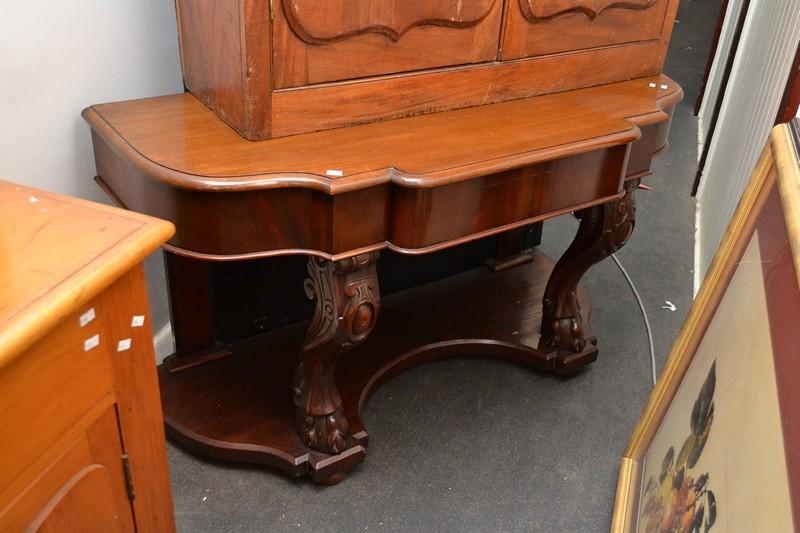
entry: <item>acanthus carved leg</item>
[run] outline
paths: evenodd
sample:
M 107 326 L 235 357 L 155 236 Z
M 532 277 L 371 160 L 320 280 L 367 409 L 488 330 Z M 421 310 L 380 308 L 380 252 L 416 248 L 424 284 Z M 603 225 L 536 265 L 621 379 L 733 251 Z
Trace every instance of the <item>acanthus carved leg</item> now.
M 296 407 L 296 428 L 303 442 L 315 450 L 333 454 L 339 453 L 348 448 L 350 443 L 348 423 L 342 411 L 342 402 L 335 383 L 335 367 L 341 354 L 364 340 L 374 328 L 380 305 L 379 288 L 375 265 L 379 252 L 370 252 L 336 262 L 313 257 L 307 262 L 310 278 L 306 280 L 305 289 L 309 298 L 316 300 L 315 312 L 297 361 L 294 377 L 294 399 Z
M 572 243 L 556 264 L 547 284 L 543 299 L 543 312 L 539 350 L 544 351 L 555 351 L 557 358 L 556 371 L 562 374 L 571 374 L 597 358 L 597 349 L 594 345 L 595 339 L 587 335 L 577 296 L 577 287 L 580 280 L 590 267 L 604 259 L 621 248 L 632 234 L 635 223 L 635 191 L 638 186 L 638 179 L 625 182 L 625 195 L 621 199 L 582 210 L 575 214 L 580 221 L 580 226 Z

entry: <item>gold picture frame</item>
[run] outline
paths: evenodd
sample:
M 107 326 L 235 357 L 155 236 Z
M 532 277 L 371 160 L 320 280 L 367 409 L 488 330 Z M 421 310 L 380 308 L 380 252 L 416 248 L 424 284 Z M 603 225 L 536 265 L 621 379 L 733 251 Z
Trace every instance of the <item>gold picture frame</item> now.
M 800 381 L 800 343 L 775 335 L 794 336 L 800 342 L 800 319 L 794 332 L 785 323 L 793 317 L 764 310 L 777 296 L 789 313 L 800 314 L 800 155 L 800 121 L 775 127 L 767 143 L 657 383 L 645 407 L 622 458 L 611 529 L 615 533 L 638 531 L 798 531 L 800 527 L 800 444 L 797 440 L 800 423 L 800 395 L 786 387 L 785 374 L 791 373 Z M 746 446 L 740 435 L 750 435 L 747 416 L 737 421 L 734 406 L 719 405 L 715 413 L 715 381 L 718 394 L 726 394 L 751 414 L 768 412 L 773 424 L 752 438 L 771 439 L 767 470 L 774 473 L 754 487 L 732 485 L 737 467 L 727 448 Z M 713 333 L 724 343 L 751 322 L 739 322 L 737 328 L 718 322 L 735 315 L 718 313 L 722 302 L 732 302 L 729 287 L 738 275 L 737 290 L 763 291 L 766 304 L 760 308 L 739 305 L 738 313 L 748 321 L 765 323 L 769 332 L 751 331 L 741 335 L 748 340 L 761 335 L 772 352 L 739 344 L 713 352 L 715 345 L 705 338 Z M 775 396 L 776 402 L 753 407 L 746 394 L 762 399 L 747 388 L 741 368 L 737 378 L 720 383 L 717 368 L 720 361 L 729 366 L 738 361 L 738 365 L 755 365 L 769 378 L 768 364 L 774 364 L 775 393 L 765 391 L 764 396 Z M 768 491 L 770 524 L 752 530 L 737 514 L 720 527 L 725 504 L 714 491 L 722 486 L 730 507 L 751 497 L 743 491 Z M 774 254 L 762 260 L 764 245 L 752 244 L 758 240 L 783 248 L 779 259 L 784 262 L 780 287 L 776 285 L 773 270 L 779 266 Z M 703 454 L 713 456 L 705 464 L 724 465 L 715 472 L 693 471 Z M 756 277 L 742 278 L 745 267 L 763 274 L 761 287 L 754 288 Z M 778 448 L 784 450 L 785 484 L 781 468 Z M 677 427 L 689 433 L 682 447 Z M 708 451 L 712 435 L 718 451 Z M 766 231 L 776 225 L 777 216 L 779 231 Z M 727 326 L 730 332 L 720 336 Z M 748 509 L 751 515 L 760 509 Z M 666 448 L 665 441 L 675 444 Z

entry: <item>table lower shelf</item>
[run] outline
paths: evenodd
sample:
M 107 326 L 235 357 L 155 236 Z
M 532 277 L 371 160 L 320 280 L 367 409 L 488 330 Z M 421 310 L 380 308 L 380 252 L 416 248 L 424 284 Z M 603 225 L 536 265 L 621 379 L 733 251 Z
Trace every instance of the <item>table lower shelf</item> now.
M 308 324 L 302 323 L 230 345 L 232 355 L 173 373 L 161 365 L 159 375 L 167 435 L 176 442 L 195 452 L 218 459 L 272 466 L 294 476 L 309 475 L 318 482 L 335 482 L 364 459 L 369 437 L 361 416 L 366 400 L 378 385 L 399 372 L 424 362 L 453 356 L 482 356 L 507 358 L 541 371 L 551 370 L 531 347 L 537 346 L 541 315 L 541 299 L 554 261 L 536 251 L 533 262 L 497 273 L 481 268 L 384 298 L 376 327 L 367 340 L 342 357 L 336 372 L 337 384 L 355 444 L 340 454 L 330 455 L 310 449 L 300 439 L 295 430 L 292 378 L 293 367 Z M 589 324 L 590 307 L 587 292 L 578 289 L 584 323 Z

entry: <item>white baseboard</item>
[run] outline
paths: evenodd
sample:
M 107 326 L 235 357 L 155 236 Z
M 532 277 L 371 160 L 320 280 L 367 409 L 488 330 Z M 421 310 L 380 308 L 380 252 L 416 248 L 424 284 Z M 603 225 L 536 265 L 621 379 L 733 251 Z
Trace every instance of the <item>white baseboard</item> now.
M 174 352 L 174 343 L 172 333 L 171 324 L 169 321 L 156 332 L 153 338 L 153 341 L 155 349 L 156 360 L 159 365 L 168 355 Z

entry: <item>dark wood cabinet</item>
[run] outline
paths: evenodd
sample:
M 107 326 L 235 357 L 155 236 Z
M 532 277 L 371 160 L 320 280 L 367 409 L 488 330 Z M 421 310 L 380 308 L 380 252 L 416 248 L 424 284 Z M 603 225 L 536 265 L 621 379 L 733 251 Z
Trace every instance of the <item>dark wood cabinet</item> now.
M 177 0 L 183 67 L 187 88 L 238 132 L 251 141 L 516 99 L 660 74 L 679 0 L 487 0 L 431 2 L 420 0 Z

